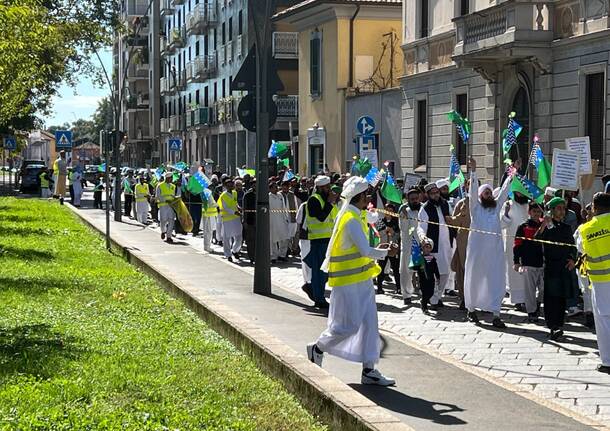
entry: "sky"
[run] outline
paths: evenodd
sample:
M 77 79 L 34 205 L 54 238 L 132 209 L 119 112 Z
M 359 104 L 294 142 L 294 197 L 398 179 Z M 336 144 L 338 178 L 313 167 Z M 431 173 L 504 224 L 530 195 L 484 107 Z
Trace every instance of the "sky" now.
M 95 112 L 99 100 L 111 93 L 107 85 L 103 88 L 99 88 L 93 84 L 90 78 L 84 76 L 75 88 L 64 85 L 60 87 L 59 94 L 53 98 L 53 106 L 51 115 L 43 118 L 47 128 L 56 125 L 60 125 L 66 122 L 71 123 L 80 118 L 87 119 Z M 105 52 L 101 52 L 100 55 L 109 74 L 112 74 L 112 55 L 110 50 Z M 96 66 L 99 62 L 95 56 L 92 60 Z

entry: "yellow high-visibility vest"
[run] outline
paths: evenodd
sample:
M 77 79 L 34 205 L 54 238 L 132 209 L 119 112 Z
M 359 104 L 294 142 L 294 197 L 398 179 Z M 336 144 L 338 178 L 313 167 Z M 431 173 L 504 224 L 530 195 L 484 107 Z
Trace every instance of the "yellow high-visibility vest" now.
M 331 238 L 334 223 L 338 212 L 336 205 L 333 208 L 329 214 L 323 222 L 321 222 L 315 217 L 310 216 L 308 202 L 306 205 L 306 221 L 308 233 L 308 239 L 310 240 Z M 317 193 L 315 193 L 310 197 L 318 200 L 322 209 L 324 206 L 324 199 Z
M 176 188 L 174 184 L 170 184 L 163 182 L 158 185 L 158 189 L 160 190 L 160 198 L 158 204 L 159 208 L 167 205 L 168 201 L 172 201 L 174 198 Z
M 221 217 L 223 222 L 230 221 L 241 218 L 233 213 L 238 210 L 237 193 L 234 189 L 230 194 L 226 191 L 220 195 L 218 205 L 219 205 Z M 230 213 L 226 210 L 232 210 L 232 213 Z
M 362 256 L 358 248 L 354 245 L 347 249 L 341 240 L 345 234 L 346 226 L 351 220 L 355 220 L 360 224 L 363 234 L 368 238 L 368 229 L 366 223 L 363 221 L 361 213 L 358 213 L 349 208 L 338 221 L 337 232 L 336 239 L 328 246 L 331 247 L 328 277 L 328 285 L 331 287 L 343 286 L 362 282 L 375 277 L 381 273 L 381 268 L 374 259 L 366 256 Z
M 218 205 L 214 199 L 213 196 L 210 195 L 207 209 L 202 206 L 202 213 L 204 217 L 209 217 L 207 218 L 216 217 L 218 214 Z
M 149 189 L 147 184 L 141 184 L 139 183 L 135 185 L 135 198 L 136 202 L 145 202 L 147 197 L 149 193 Z
M 585 257 L 585 265 L 586 271 L 591 282 L 610 282 L 610 213 L 595 217 L 590 221 L 582 225 L 580 229 Z
M 49 187 L 49 181 L 46 177 L 44 172 L 39 175 L 40 181 L 40 185 L 41 189 L 48 189 Z

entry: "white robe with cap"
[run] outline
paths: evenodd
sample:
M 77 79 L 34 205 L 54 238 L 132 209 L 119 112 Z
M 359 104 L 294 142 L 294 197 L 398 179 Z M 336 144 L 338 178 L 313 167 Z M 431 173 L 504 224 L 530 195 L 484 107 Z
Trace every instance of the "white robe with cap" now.
M 501 234 L 500 212 L 508 196 L 509 186 L 511 181 L 509 176 L 505 181 L 496 200 L 498 205 L 494 208 L 483 208 L 479 199 L 470 199 L 471 229 L 493 232 L 495 234 L 489 234 L 470 231 L 468 241 L 465 265 L 464 296 L 465 306 L 470 312 L 479 309 L 499 314 L 505 293 L 506 273 L 503 269 L 505 264 L 503 240 Z M 471 184 L 477 184 L 478 180 L 475 171 L 471 175 Z
M 371 365 L 378 362 L 380 357 L 381 341 L 378 328 L 378 321 L 374 286 L 372 278 L 361 282 L 332 288 L 331 293 L 327 328 L 319 337 L 316 344 L 322 351 L 347 360 Z M 342 236 L 335 239 L 340 242 L 341 248 L 345 249 L 356 246 L 362 256 L 367 256 L 375 260 L 384 259 L 387 255 L 387 250 L 381 250 L 370 247 L 368 238 L 363 231 L 359 221 L 360 211 L 354 206 L 350 204 L 347 210 L 354 212 L 358 219 L 349 220 Z
M 513 253 L 514 237 L 519 226 L 525 222 L 528 218 L 528 204 L 520 204 L 514 201 L 509 201 L 502 206 L 501 215 L 502 213 L 501 222 L 503 233 L 505 258 L 506 280 L 506 290 L 510 292 L 511 302 L 514 304 L 520 304 L 525 303 L 525 277 L 513 269 L 514 257 Z M 505 209 L 508 204 L 510 207 L 507 218 Z

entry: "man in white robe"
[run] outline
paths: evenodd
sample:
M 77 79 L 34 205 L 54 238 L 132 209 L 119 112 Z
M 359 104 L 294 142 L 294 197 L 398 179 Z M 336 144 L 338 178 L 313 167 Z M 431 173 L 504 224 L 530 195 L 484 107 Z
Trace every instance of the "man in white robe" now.
M 506 281 L 506 289 L 510 294 L 512 304 L 516 305 L 520 311 L 525 311 L 524 305 L 525 301 L 525 279 L 523 275 L 514 270 L 514 256 L 513 251 L 514 237 L 519 226 L 525 222 L 528 218 L 528 198 L 522 194 L 515 191 L 513 200 L 509 200 L 505 203 L 501 212 L 502 216 L 501 223 L 504 242 Z
M 282 194 L 278 192 L 278 183 L 270 180 L 269 187 L 270 232 L 271 238 L 270 250 L 271 252 L 271 262 L 275 263 L 278 259 L 285 260 L 285 256 L 286 250 L 283 250 L 281 246 L 284 241 L 290 238 L 289 225 L 289 216 L 287 211 L 286 203 Z
M 479 309 L 493 313 L 493 326 L 501 329 L 507 327 L 500 318 L 501 305 L 505 294 L 506 284 L 506 273 L 503 269 L 505 264 L 504 247 L 501 235 L 500 213 L 503 205 L 507 198 L 512 178 L 512 172 L 507 177 L 496 198 L 493 197 L 493 188 L 488 184 L 481 185 L 478 190 L 478 197 L 472 196 L 470 200 L 471 229 L 493 233 L 492 234 L 470 231 L 469 236 L 466 256 L 464 293 L 465 305 L 468 311 L 468 318 L 471 322 L 478 323 L 478 317 L 475 310 Z M 478 184 L 475 159 L 469 159 L 469 165 L 471 172 L 471 184 Z M 471 187 L 471 196 L 475 189 Z
M 74 206 L 78 208 L 81 206 L 81 200 L 83 191 L 82 184 L 82 171 L 78 165 L 73 174 L 73 184 L 74 202 Z
M 430 300 L 430 308 L 434 310 L 443 306 L 441 299 L 445 291 L 450 285 L 450 265 L 453 254 L 452 244 L 453 238 L 453 234 L 445 222 L 445 217 L 450 215 L 449 205 L 440 195 L 439 187 L 434 183 L 430 183 L 425 186 L 425 190 L 428 195 L 428 200 L 420 209 L 418 215 L 419 222 L 418 231 L 418 236 L 420 241 L 424 238 L 430 238 L 434 244 L 432 255 L 436 258 L 440 276 L 440 281 L 436 284 L 434 294 Z
M 345 199 L 335 223 L 322 269 L 329 272 L 329 285 L 334 284 L 333 280 L 350 277 L 353 270 L 334 270 L 332 265 L 350 265 L 355 260 L 364 260 L 369 262 L 359 270 L 367 273 L 364 280 L 345 284 L 339 282 L 332 288 L 327 329 L 323 332 L 315 343 L 310 343 L 307 347 L 308 358 L 321 367 L 324 352 L 354 362 L 361 362 L 363 366 L 361 383 L 385 386 L 395 385 L 395 380 L 381 374 L 375 367 L 380 357 L 381 340 L 379 334 L 373 277 L 381 271 L 374 261 L 383 259 L 387 256 L 397 256 L 398 246 L 390 248 L 388 244 L 381 245 L 377 248 L 371 248 L 366 234 L 367 228 L 362 218 L 362 212 L 367 206 L 368 183 L 362 177 L 351 177 L 344 184 L 342 195 Z M 339 257 L 334 253 L 357 248 L 356 253 Z

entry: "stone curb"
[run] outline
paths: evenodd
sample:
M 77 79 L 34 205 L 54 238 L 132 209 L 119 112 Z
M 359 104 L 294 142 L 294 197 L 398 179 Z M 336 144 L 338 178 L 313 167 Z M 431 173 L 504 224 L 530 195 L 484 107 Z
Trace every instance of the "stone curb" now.
M 148 258 L 141 252 L 121 243 L 111 236 L 111 244 L 114 249 L 121 253 L 126 260 L 152 277 L 175 297 L 182 300 L 189 308 L 200 316 L 211 328 L 230 341 L 245 354 L 252 358 L 263 371 L 281 381 L 288 391 L 295 395 L 307 410 L 318 417 L 332 429 L 341 430 L 415 431 L 410 427 L 340 380 L 309 361 L 306 357 L 210 296 L 197 293 L 193 286 L 180 282 L 167 273 L 153 267 Z M 68 204 L 67 207 L 90 227 L 101 235 L 105 234 L 82 212 Z

